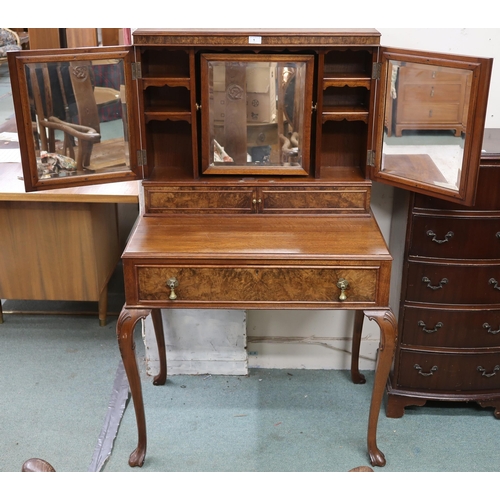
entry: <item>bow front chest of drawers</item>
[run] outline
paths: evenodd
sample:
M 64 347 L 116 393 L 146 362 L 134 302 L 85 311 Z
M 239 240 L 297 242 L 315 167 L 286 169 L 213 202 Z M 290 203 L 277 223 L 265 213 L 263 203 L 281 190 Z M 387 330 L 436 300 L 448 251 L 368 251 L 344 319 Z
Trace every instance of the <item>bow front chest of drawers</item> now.
M 486 129 L 476 202 L 473 207 L 465 207 L 424 196 L 399 193 L 406 201 L 396 200 L 400 213 L 394 220 L 407 222 L 399 314 L 399 338 L 393 372 L 388 384 L 388 404 L 386 412 L 389 417 L 402 417 L 406 406 L 425 404 L 427 400 L 462 401 L 474 401 L 485 407 L 493 407 L 495 417 L 500 418 L 500 153 L 500 129 Z M 404 234 L 400 228 L 394 228 L 394 234 Z

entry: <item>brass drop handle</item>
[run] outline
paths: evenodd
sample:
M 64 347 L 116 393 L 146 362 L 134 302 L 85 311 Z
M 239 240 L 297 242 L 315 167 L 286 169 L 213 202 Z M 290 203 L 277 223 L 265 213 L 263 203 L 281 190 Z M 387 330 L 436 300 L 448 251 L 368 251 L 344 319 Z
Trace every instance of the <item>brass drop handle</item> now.
M 436 234 L 432 230 L 428 230 L 426 233 L 427 236 L 432 237 L 431 241 L 436 243 L 438 244 L 442 244 L 448 242 L 454 235 L 453 231 L 449 231 L 444 237 L 444 239 L 437 239 Z
M 434 372 L 438 370 L 438 367 L 435 365 L 431 367 L 429 372 L 425 372 L 421 371 L 423 370 L 421 366 L 419 364 L 415 364 L 414 367 L 415 370 L 418 370 L 419 375 L 426 377 L 431 376 L 432 376 Z
M 438 329 L 442 328 L 443 327 L 443 323 L 438 321 L 433 329 L 428 329 L 424 321 L 420 320 L 419 322 L 418 320 L 418 326 L 422 328 L 422 330 L 426 333 L 434 333 L 438 331 Z
M 175 292 L 175 288 L 179 285 L 178 280 L 174 277 L 169 279 L 168 278 L 167 285 L 170 289 L 170 293 L 169 298 L 171 300 L 176 300 L 177 298 L 177 296 Z
M 486 322 L 486 323 L 483 324 L 483 328 L 486 329 L 487 329 L 487 333 L 489 333 L 495 335 L 499 333 L 500 333 L 500 328 L 494 331 L 490 324 Z
M 439 285 L 433 285 L 431 284 L 431 280 L 427 277 L 423 277 L 422 280 L 422 282 L 427 284 L 427 287 L 433 290 L 437 290 L 443 288 L 443 286 L 447 284 L 448 283 L 448 279 L 446 278 L 441 279 L 439 283 Z
M 496 372 L 500 371 L 500 365 L 496 365 L 493 369 L 493 371 L 489 373 L 486 373 L 486 369 L 481 366 L 479 366 L 477 367 L 477 371 L 481 372 L 481 375 L 488 378 L 492 377 L 496 375 Z
M 497 280 L 493 278 L 492 277 L 489 281 L 489 284 L 494 286 L 492 287 L 497 290 L 500 290 L 500 288 L 499 284 Z
M 345 292 L 349 287 L 349 283 L 346 279 L 342 278 L 337 282 L 337 286 L 341 291 L 339 298 L 340 301 L 344 301 L 348 298 Z

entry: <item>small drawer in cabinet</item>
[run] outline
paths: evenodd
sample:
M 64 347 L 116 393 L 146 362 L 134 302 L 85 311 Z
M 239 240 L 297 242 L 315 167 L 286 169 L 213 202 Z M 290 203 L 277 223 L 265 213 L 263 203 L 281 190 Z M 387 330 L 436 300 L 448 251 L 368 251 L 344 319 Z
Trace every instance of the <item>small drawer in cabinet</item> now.
M 444 309 L 440 308 L 404 306 L 400 341 L 401 345 L 470 349 L 475 348 L 500 347 L 500 309 L 485 309 L 481 310 L 467 309 Z
M 406 301 L 427 303 L 454 304 L 500 304 L 500 265 L 474 265 L 470 264 L 464 265 L 455 264 L 451 265 L 418 262 L 410 261 L 408 265 Z
M 229 214 L 257 213 L 276 214 L 368 214 L 370 205 L 370 192 L 367 187 L 343 188 L 323 186 L 317 187 L 302 186 L 282 187 L 247 185 L 249 186 L 202 186 L 158 186 L 145 188 L 145 208 L 146 214 L 216 214 L 220 213 Z
M 415 256 L 454 259 L 500 259 L 500 218 L 474 217 L 437 217 L 418 215 L 413 215 L 412 237 L 408 255 Z
M 397 386 L 401 387 L 432 391 L 486 391 L 500 388 L 500 352 L 483 354 L 461 354 L 437 353 L 409 350 L 401 350 L 399 362 L 400 369 L 397 378 Z
M 257 203 L 255 191 L 252 187 L 211 187 L 177 186 L 159 187 L 145 187 L 145 214 L 178 214 L 182 213 L 193 214 L 206 214 L 229 213 L 239 214 L 255 212 Z
M 369 213 L 370 201 L 370 193 L 368 188 L 362 187 L 357 188 L 319 187 L 312 187 L 299 186 L 295 187 L 258 187 L 258 198 L 263 213 L 283 214 L 318 213 L 332 214 L 336 213 L 341 214 Z
M 347 307 L 351 304 L 363 304 L 369 307 L 376 304 L 379 268 L 350 268 L 326 267 L 248 266 L 234 267 L 212 266 L 163 266 L 136 266 L 138 289 L 137 303 L 160 303 L 167 307 L 176 307 L 188 304 L 201 307 L 205 304 L 237 305 L 263 307 L 267 304 L 284 306 L 288 303 L 296 305 L 301 303 L 306 307 Z

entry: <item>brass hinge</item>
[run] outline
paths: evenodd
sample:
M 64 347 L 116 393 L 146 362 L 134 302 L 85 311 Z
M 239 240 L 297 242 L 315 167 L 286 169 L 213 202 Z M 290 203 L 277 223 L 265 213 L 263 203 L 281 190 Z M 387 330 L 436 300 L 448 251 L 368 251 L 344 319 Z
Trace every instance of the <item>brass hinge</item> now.
M 379 80 L 381 76 L 381 68 L 382 64 L 380 63 L 374 62 L 372 68 L 372 79 Z
M 147 164 L 147 161 L 146 150 L 137 150 L 137 162 L 138 166 L 142 166 L 141 167 Z
M 141 79 L 142 78 L 141 63 L 139 62 L 133 62 L 135 63 L 131 63 L 132 77 L 133 80 Z
M 367 153 L 367 165 L 370 166 L 375 166 L 375 151 L 373 150 L 368 150 Z

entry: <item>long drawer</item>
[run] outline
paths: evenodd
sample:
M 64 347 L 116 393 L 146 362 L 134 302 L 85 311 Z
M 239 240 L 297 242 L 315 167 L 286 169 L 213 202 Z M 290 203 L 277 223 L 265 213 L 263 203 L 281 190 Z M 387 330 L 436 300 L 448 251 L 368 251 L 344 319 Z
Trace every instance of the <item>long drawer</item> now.
M 400 343 L 404 345 L 467 349 L 491 347 L 500 347 L 500 309 L 490 309 L 478 310 L 463 308 L 448 309 L 425 307 L 415 307 L 404 305 L 403 313 Z
M 136 265 L 135 270 L 138 285 L 137 298 L 130 299 L 140 304 L 160 304 L 167 307 L 197 306 L 201 308 L 205 305 L 217 303 L 228 306 L 261 307 L 276 305 L 285 306 L 288 302 L 296 307 L 301 304 L 314 307 L 347 307 L 351 305 L 374 306 L 377 302 L 377 284 L 380 278 L 378 266 L 358 268 L 293 266 L 240 266 L 236 267 L 200 266 Z M 345 298 L 341 297 L 342 291 L 339 284 L 346 280 Z
M 369 214 L 370 193 L 368 188 L 364 186 L 348 187 L 321 186 L 317 187 L 303 186 L 284 187 L 262 186 L 249 185 L 235 187 L 231 186 L 158 186 L 145 188 L 145 198 L 146 214 L 233 214 L 256 213 L 289 214 Z
M 409 251 L 409 256 L 419 256 L 452 259 L 500 259 L 500 219 L 496 217 L 437 217 L 418 215 L 413 215 L 413 228 Z
M 401 368 L 397 380 L 397 386 L 432 391 L 436 390 L 449 391 L 486 391 L 500 388 L 500 351 L 494 353 L 480 354 L 456 354 L 427 352 L 401 349 L 399 356 L 399 363 Z
M 406 301 L 432 303 L 451 304 L 500 304 L 500 265 L 480 265 L 466 264 L 462 265 L 456 264 L 451 265 L 419 262 L 410 261 L 408 265 L 408 271 Z

